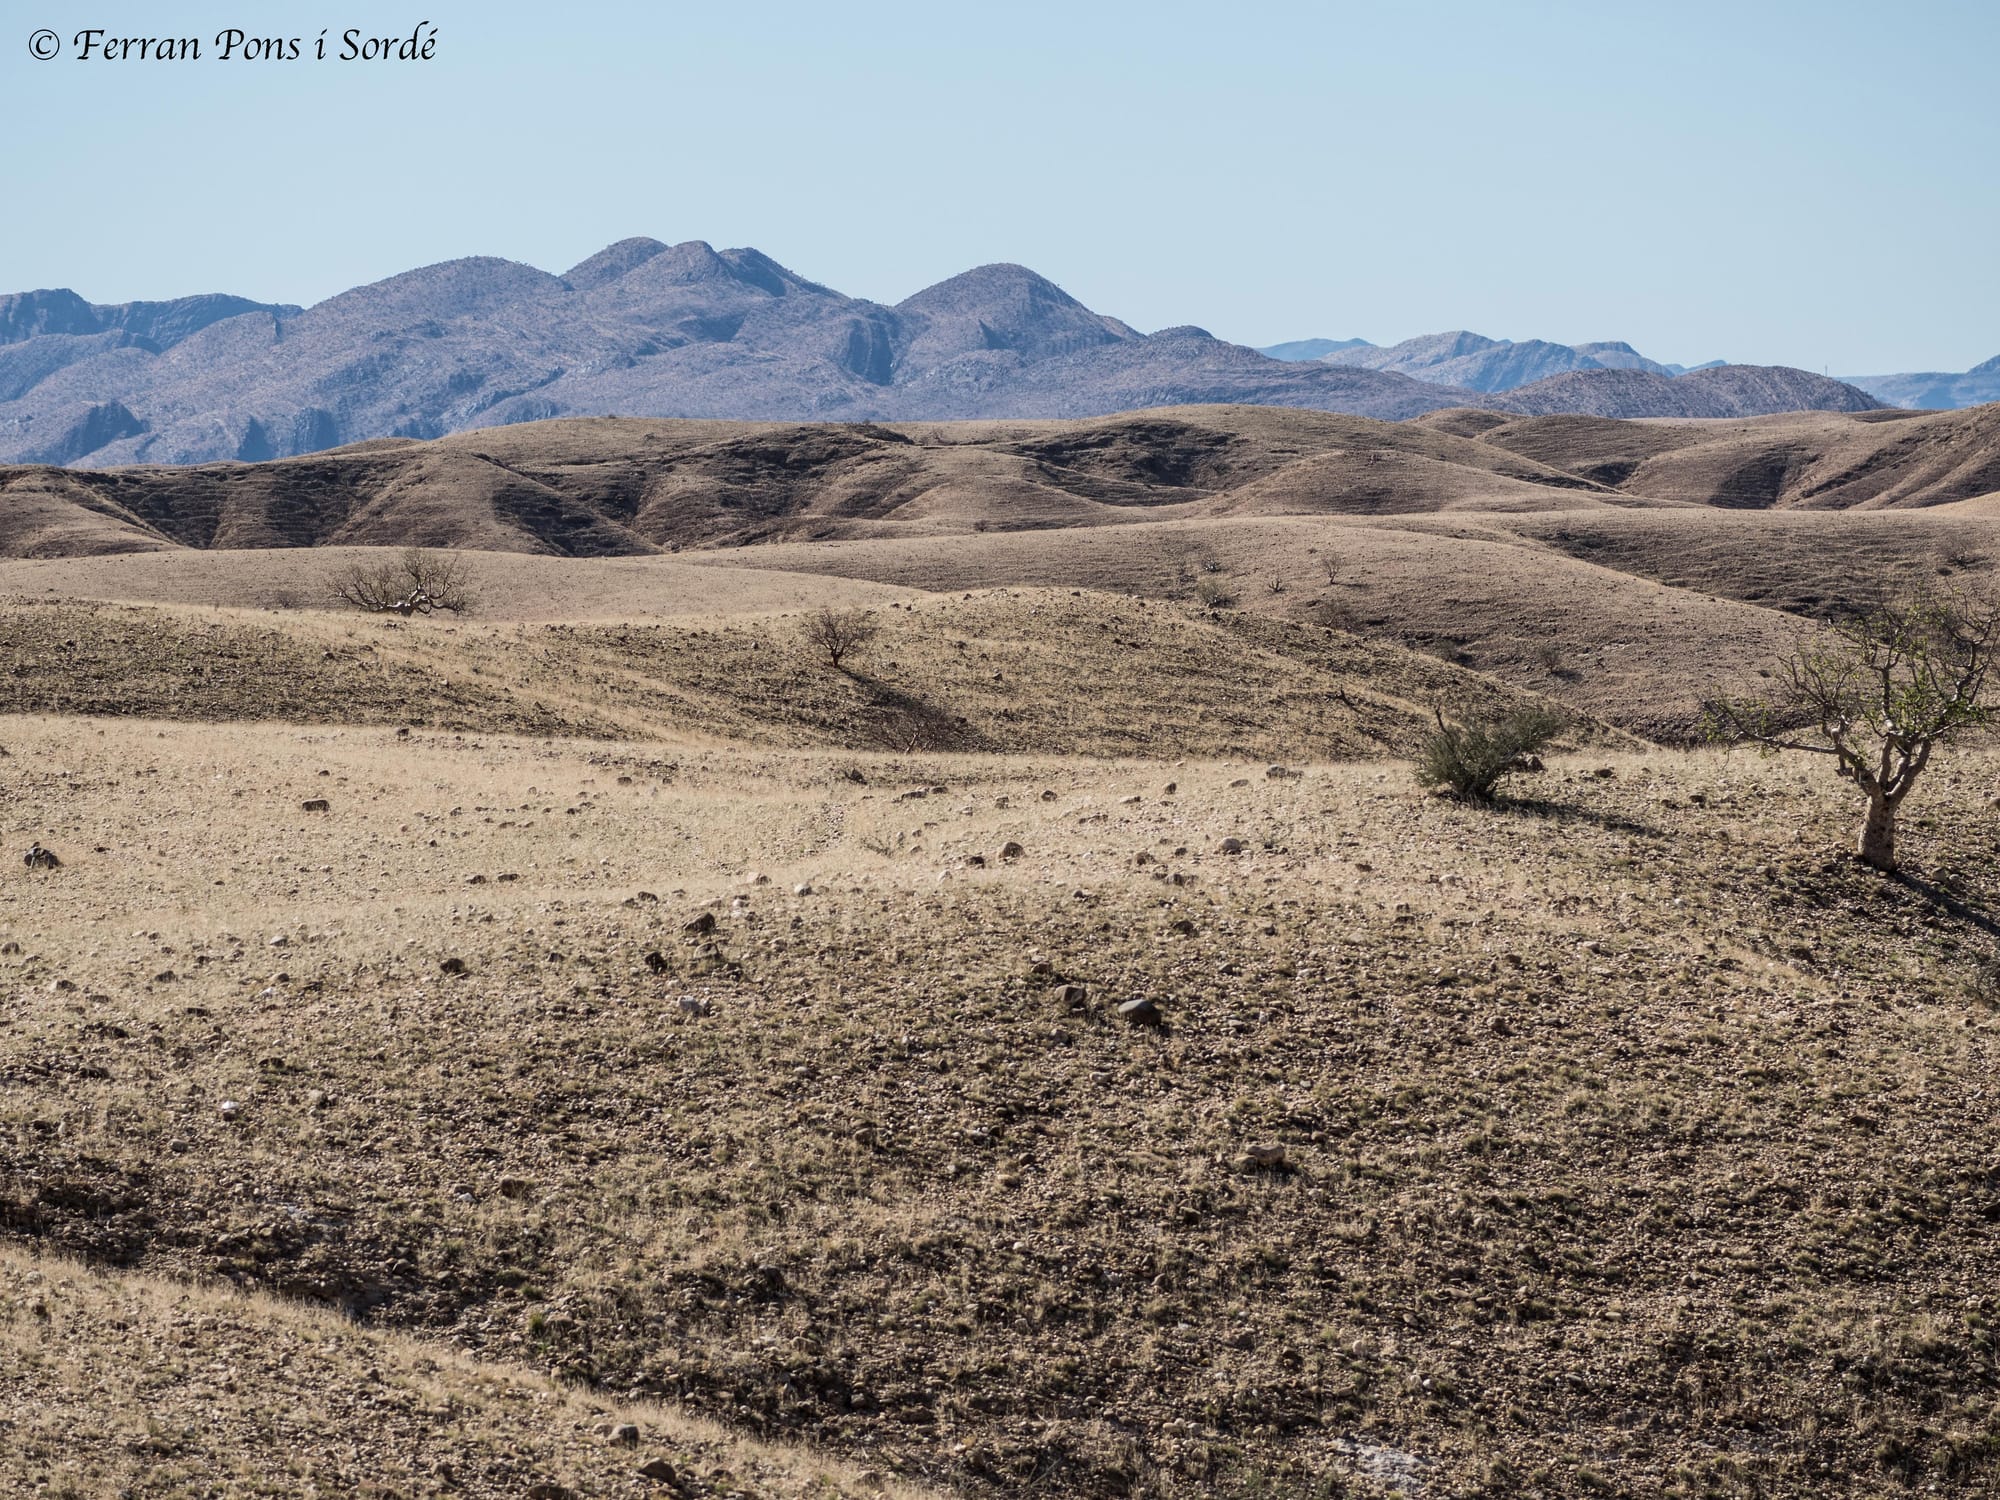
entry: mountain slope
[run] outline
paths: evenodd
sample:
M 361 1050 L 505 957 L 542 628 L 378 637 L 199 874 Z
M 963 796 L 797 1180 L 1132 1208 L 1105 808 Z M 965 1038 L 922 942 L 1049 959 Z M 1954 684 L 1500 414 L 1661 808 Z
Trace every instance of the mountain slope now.
M 745 420 L 852 422 L 1095 416 L 1160 405 L 1254 402 L 1399 419 L 1472 403 L 1478 394 L 1607 363 L 1653 367 L 1625 345 L 1593 345 L 1605 358 L 1552 344 L 1508 344 L 1462 333 L 1382 351 L 1357 343 L 1317 359 L 1276 359 L 1184 326 L 1145 336 L 1019 265 L 980 266 L 887 307 L 812 282 L 757 251 L 636 238 L 615 243 L 559 276 L 486 256 L 419 268 L 300 309 L 219 296 L 99 307 L 63 290 L 0 298 L 0 462 L 108 465 L 278 459 L 382 437 L 422 438 L 562 416 L 617 414 Z M 1686 400 L 1634 389 L 1609 402 L 1627 414 L 1686 414 Z M 1833 386 L 1795 390 L 1802 403 L 1851 409 L 1854 397 Z M 1543 396 L 1596 411 L 1611 399 L 1588 385 Z M 1772 409 L 1770 399 L 1737 406 L 1709 401 L 1700 414 Z
M 1915 409 L 1946 409 L 1966 407 L 2000 401 L 2000 355 L 1959 374 L 1935 372 L 1846 377 L 1848 383 L 1891 405 Z
M 1491 398 L 1488 405 L 1528 414 L 1572 413 L 1625 418 L 1663 417 L 1732 418 L 1809 411 L 1863 412 L 1882 408 L 1879 400 L 1840 382 L 1792 368 L 1727 365 L 1670 377 L 1639 369 L 1582 370 L 1547 378 Z

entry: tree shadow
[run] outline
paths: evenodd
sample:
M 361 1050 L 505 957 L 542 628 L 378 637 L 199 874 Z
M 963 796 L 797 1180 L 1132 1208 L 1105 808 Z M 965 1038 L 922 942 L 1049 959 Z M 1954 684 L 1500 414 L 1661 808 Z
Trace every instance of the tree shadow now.
M 1926 880 L 1905 869 L 1899 869 L 1888 874 L 1887 879 L 1904 887 L 1953 918 L 1992 937 L 2000 938 L 2000 921 L 1937 884 Z
M 1497 799 L 1490 808 L 1493 812 L 1524 814 L 1559 824 L 1586 823 L 1608 831 L 1645 837 L 1666 838 L 1666 831 L 1656 826 L 1606 810 L 1541 798 L 1516 796 Z
M 906 752 L 938 752 L 975 751 L 987 748 L 985 738 L 967 722 L 928 700 L 851 669 L 845 673 L 862 693 L 866 701 L 857 713 L 857 726 L 867 738 L 882 748 Z

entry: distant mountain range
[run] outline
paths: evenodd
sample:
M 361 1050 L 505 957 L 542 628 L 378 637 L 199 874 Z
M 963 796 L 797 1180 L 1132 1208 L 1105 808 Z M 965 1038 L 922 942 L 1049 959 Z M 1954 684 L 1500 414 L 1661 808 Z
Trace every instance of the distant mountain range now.
M 1943 409 L 1960 408 L 2000 401 L 2000 355 L 1961 373 L 1912 373 L 1876 376 L 1849 377 L 1848 382 L 1891 405 L 1916 409 Z
M 1165 405 L 1232 403 L 1301 407 L 1400 421 L 1452 406 L 1650 416 L 1738 416 L 1797 410 L 1865 411 L 1878 403 L 1859 390 L 1803 371 L 1732 366 L 1682 375 L 1621 345 L 1512 344 L 1457 333 L 1382 350 L 1357 342 L 1278 346 L 1288 354 L 1318 348 L 1320 358 L 1276 358 L 1185 326 L 1147 335 L 1087 307 L 1027 268 L 995 264 L 957 275 L 892 306 L 855 299 L 805 279 L 757 251 L 635 239 L 619 242 L 558 276 L 505 260 L 475 257 L 414 270 L 304 308 L 217 295 L 150 303 L 95 305 L 65 289 L 0 296 L 0 462 L 89 466 L 271 459 L 383 437 L 421 437 L 568 415 L 676 416 L 751 420 L 866 421 L 1084 417 Z
M 1491 394 L 1504 393 L 1569 374 L 1599 370 L 1634 370 L 1669 378 L 1728 366 L 1721 360 L 1690 367 L 1651 361 L 1624 341 L 1568 345 L 1539 340 L 1499 340 L 1459 330 L 1413 338 L 1392 346 L 1377 346 L 1366 340 L 1314 338 L 1276 344 L 1259 350 L 1271 358 L 1404 374 L 1418 380 Z M 1963 373 L 1921 373 L 1840 377 L 1840 381 L 1887 405 L 1911 409 L 1956 409 L 2000 401 L 2000 356 Z M 1578 388 L 1550 386 L 1529 404 L 1539 411 L 1551 395 L 1558 399 Z M 1627 384 L 1628 393 L 1644 405 L 1654 387 Z M 1614 383 L 1607 382 L 1600 395 L 1608 399 Z

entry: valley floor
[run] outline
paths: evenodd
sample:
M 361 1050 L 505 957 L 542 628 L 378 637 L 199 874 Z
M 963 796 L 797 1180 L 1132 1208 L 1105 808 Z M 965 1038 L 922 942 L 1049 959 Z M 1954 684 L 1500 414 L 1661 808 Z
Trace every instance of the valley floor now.
M 0 1426 L 0 1490 L 82 1494 L 825 1494 L 899 1484 L 989 1495 L 1844 1495 L 1981 1492 L 2000 1482 L 2000 1144 L 1995 752 L 1953 754 L 1907 805 L 1909 878 L 1885 882 L 1841 859 L 1855 811 L 1821 768 L 1734 754 L 1589 749 L 1557 758 L 1499 811 L 1421 797 L 1400 762 L 1310 764 L 1274 778 L 1263 759 L 1103 760 L 593 737 L 15 714 L 0 728 Z M 22 868 L 31 839 L 62 856 L 58 871 Z M 1154 1001 L 1158 1025 L 1120 1017 L 1130 999 Z M 637 1425 L 636 1448 L 593 1429 Z

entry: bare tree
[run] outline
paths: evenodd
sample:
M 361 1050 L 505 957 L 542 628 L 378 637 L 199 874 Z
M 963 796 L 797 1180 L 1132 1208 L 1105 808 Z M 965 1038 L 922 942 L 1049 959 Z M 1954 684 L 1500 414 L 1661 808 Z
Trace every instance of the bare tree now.
M 328 580 L 329 589 L 339 601 L 371 613 L 396 613 L 406 618 L 441 611 L 454 614 L 464 614 L 477 603 L 477 586 L 474 571 L 461 552 L 414 547 L 405 549 L 396 559 L 379 561 L 358 560 L 336 570 Z
M 828 606 L 807 617 L 803 627 L 803 636 L 808 647 L 824 655 L 833 668 L 842 670 L 844 658 L 861 651 L 880 634 L 880 626 L 871 611 L 860 609 L 837 610 Z
M 1907 600 L 1875 606 L 1835 622 L 1780 660 L 1781 689 L 1773 697 L 1718 701 L 1709 705 L 1705 726 L 1711 738 L 1728 743 L 1754 743 L 1773 751 L 1797 751 L 1829 756 L 1837 776 L 1853 782 L 1868 800 L 1856 852 L 1864 864 L 1894 872 L 1896 812 L 1942 740 L 1989 721 L 1991 711 L 1982 700 L 1996 648 L 2000 648 L 2000 609 L 1944 593 L 1926 593 Z

